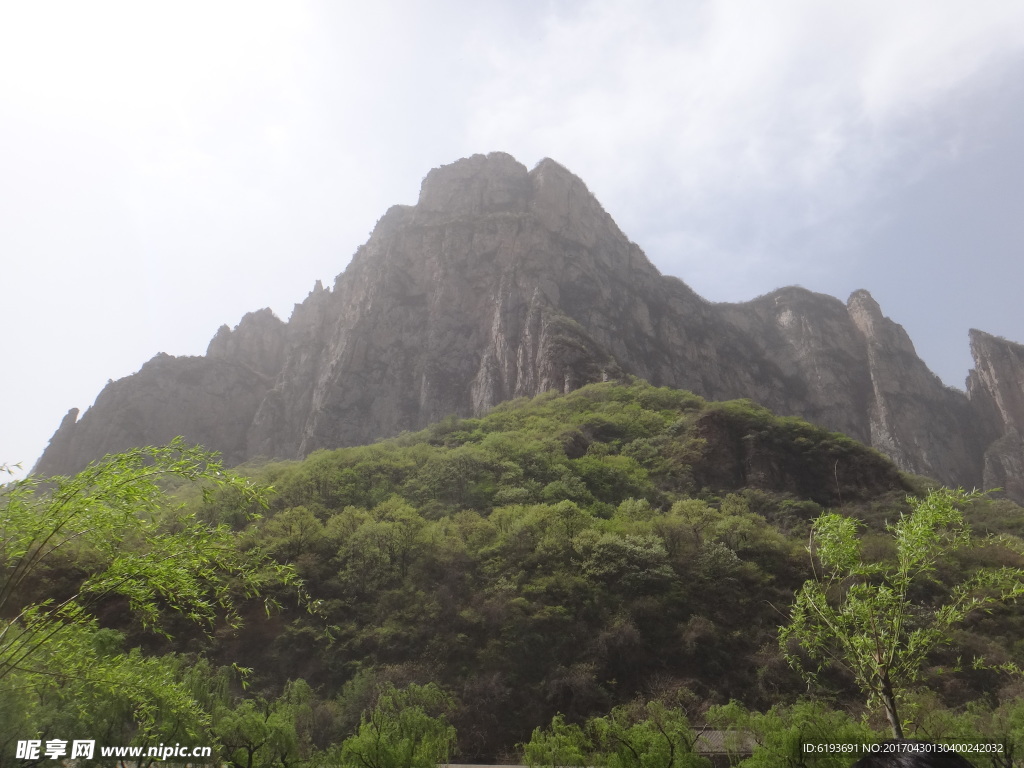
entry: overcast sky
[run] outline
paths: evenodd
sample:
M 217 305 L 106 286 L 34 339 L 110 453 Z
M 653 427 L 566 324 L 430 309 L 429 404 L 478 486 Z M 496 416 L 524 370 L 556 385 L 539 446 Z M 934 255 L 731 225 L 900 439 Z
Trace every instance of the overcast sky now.
M 920 355 L 947 384 L 961 388 L 970 365 L 967 332 L 972 326 L 1024 342 L 1024 4 L 1016 0 L 787 0 L 399 1 L 75 2 L 11 2 L 0 5 L 0 321 L 4 335 L 0 390 L 0 462 L 34 463 L 69 407 L 88 408 L 108 379 L 129 375 L 155 354 L 201 355 L 220 324 L 236 325 L 245 312 L 269 305 L 284 320 L 319 278 L 330 285 L 389 205 L 415 202 L 421 179 L 431 168 L 477 152 L 508 151 L 529 167 L 548 155 L 580 176 L 622 228 L 664 273 L 677 276 L 713 301 L 743 301 L 790 283 L 840 297 L 865 287 L 910 334 Z

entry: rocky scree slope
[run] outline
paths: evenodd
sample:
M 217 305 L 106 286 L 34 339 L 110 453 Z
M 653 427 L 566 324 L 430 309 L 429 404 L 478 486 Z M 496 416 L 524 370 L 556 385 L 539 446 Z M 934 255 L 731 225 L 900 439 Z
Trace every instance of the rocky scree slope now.
M 109 384 L 84 416 L 69 411 L 35 471 L 65 474 L 104 454 L 139 444 L 163 442 L 179 434 L 223 453 L 229 465 L 255 457 L 297 458 L 317 449 L 357 444 L 424 426 L 449 414 L 478 415 L 500 401 L 632 374 L 658 385 L 688 389 L 708 399 L 750 398 L 781 415 L 798 416 L 871 445 L 892 458 L 900 469 L 966 487 L 1002 487 L 1016 501 L 1024 501 L 1024 346 L 972 330 L 974 362 L 966 394 L 946 387 L 921 361 L 903 328 L 887 318 L 867 291 L 856 291 L 847 302 L 791 286 L 742 304 L 711 304 L 674 277 L 663 276 L 625 235 L 577 177 L 549 158 L 530 170 L 505 153 L 472 156 L 428 173 L 416 205 L 391 207 L 330 290 L 318 283 L 285 324 L 266 309 L 246 315 L 234 330 L 222 326 L 203 357 L 156 356 L 133 375 Z

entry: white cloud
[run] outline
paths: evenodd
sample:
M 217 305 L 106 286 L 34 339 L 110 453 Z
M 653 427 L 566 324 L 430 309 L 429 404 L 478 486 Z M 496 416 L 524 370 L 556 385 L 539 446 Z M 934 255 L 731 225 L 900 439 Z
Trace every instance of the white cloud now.
M 800 231 L 826 221 L 862 201 L 882 174 L 898 161 L 910 169 L 945 161 L 957 141 L 955 126 L 929 124 L 930 110 L 978 75 L 1024 51 L 1024 5 L 1014 2 L 900 2 L 821 3 L 816 0 L 677 2 L 610 0 L 554 7 L 529 52 L 494 42 L 486 52 L 491 76 L 479 85 L 472 135 L 480 145 L 506 147 L 527 157 L 554 156 L 585 178 L 629 233 L 663 222 L 648 247 L 689 240 L 692 258 L 680 266 L 698 269 L 711 255 L 728 253 L 745 267 L 782 256 L 771 251 Z M 936 142 L 948 151 L 936 155 Z

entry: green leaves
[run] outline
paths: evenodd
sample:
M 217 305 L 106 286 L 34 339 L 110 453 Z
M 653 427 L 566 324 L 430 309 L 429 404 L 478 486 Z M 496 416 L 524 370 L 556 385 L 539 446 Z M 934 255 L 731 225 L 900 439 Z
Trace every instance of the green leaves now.
M 584 768 L 591 764 L 592 743 L 582 728 L 578 725 L 565 723 L 563 716 L 559 714 L 552 719 L 551 725 L 547 728 L 537 728 L 533 731 L 531 740 L 523 746 L 523 761 L 531 768 Z
M 972 614 L 1024 595 L 1024 569 L 1008 567 L 980 568 L 960 583 L 943 590 L 934 578 L 941 559 L 976 545 L 958 507 L 978 497 L 961 491 L 939 490 L 922 499 L 908 499 L 913 511 L 890 526 L 896 559 L 888 562 L 864 562 L 856 522 L 836 514 L 821 515 L 814 524 L 809 549 L 823 568 L 816 579 L 807 582 L 797 594 L 789 625 L 780 629 L 779 641 L 790 663 L 812 676 L 825 665 L 836 664 L 849 670 L 871 707 L 883 706 L 895 736 L 902 737 L 902 725 L 898 715 L 898 701 L 922 680 L 929 655 L 951 643 L 951 630 Z M 1005 671 L 1018 671 L 1011 663 L 998 666 Z M 983 659 L 975 659 L 975 666 L 987 666 Z M 816 666 L 806 669 L 807 660 Z
M 455 729 L 448 724 L 446 713 L 454 707 L 454 700 L 434 683 L 422 686 L 414 684 L 400 690 L 389 684 L 382 691 L 374 708 L 362 716 L 358 732 L 344 741 L 340 750 L 340 764 L 347 766 L 360 766 L 364 768 L 434 768 L 440 764 L 447 764 L 455 743 Z
M 218 619 L 237 624 L 237 602 L 258 594 L 269 582 L 288 583 L 295 580 L 290 568 L 267 561 L 257 548 L 242 550 L 227 526 L 204 523 L 196 514 L 171 507 L 167 487 L 196 484 L 204 490 L 229 488 L 248 515 L 265 504 L 265 492 L 240 476 L 224 471 L 212 454 L 177 439 L 167 446 L 141 448 L 108 457 L 73 477 L 31 478 L 0 488 L 0 616 L 12 617 L 0 622 L 0 686 L 41 691 L 73 682 L 78 690 L 118 692 L 132 704 L 132 715 L 143 729 L 154 725 L 160 699 L 173 711 L 197 713 L 192 700 L 165 672 L 172 659 L 144 659 L 136 653 L 99 653 L 93 639 L 100 636 L 94 612 L 118 597 L 144 626 L 164 633 L 164 618 L 177 615 L 208 628 Z M 70 575 L 59 598 L 34 598 L 50 570 L 55 568 Z M 163 680 L 165 693 L 158 695 L 154 680 Z
M 858 524 L 854 519 L 836 514 L 824 514 L 815 521 L 812 536 L 814 551 L 826 573 L 826 578 L 831 580 L 842 574 L 852 571 L 862 574 L 866 566 L 860 560 L 860 544 L 857 538 Z
M 220 705 L 215 712 L 212 733 L 222 746 L 224 759 L 238 768 L 264 768 L 302 764 L 309 760 L 313 751 L 311 736 L 314 717 L 313 706 L 314 698 L 312 690 L 303 680 L 288 682 L 280 696 L 271 702 L 261 697 L 241 700 L 232 706 Z
M 890 529 L 896 541 L 900 578 L 910 579 L 933 572 L 938 557 L 970 545 L 971 533 L 958 506 L 978 498 L 980 494 L 945 489 L 931 493 L 923 499 L 912 502 L 913 514 L 903 515 Z
M 753 748 L 753 755 L 742 762 L 743 768 L 802 768 L 806 766 L 817 768 L 848 768 L 853 760 L 853 750 L 842 752 L 842 745 L 856 745 L 877 740 L 877 734 L 863 724 L 855 721 L 845 712 L 831 710 L 818 702 L 801 701 L 790 706 L 776 705 L 766 712 L 750 711 L 733 700 L 728 705 L 711 707 L 706 714 L 707 722 L 718 728 L 727 728 L 725 746 L 741 754 L 746 749 Z M 822 745 L 835 745 L 841 748 L 834 752 L 808 753 L 803 750 L 807 744 Z
M 598 766 L 602 768 L 709 768 L 710 761 L 694 752 L 696 737 L 685 715 L 680 709 L 667 707 L 657 702 L 650 702 L 645 705 L 634 704 L 615 708 L 607 716 L 592 718 L 583 726 L 567 724 L 561 714 L 554 716 L 549 727 L 535 729 L 529 742 L 523 745 L 523 760 L 531 768 L 583 768 L 587 766 Z

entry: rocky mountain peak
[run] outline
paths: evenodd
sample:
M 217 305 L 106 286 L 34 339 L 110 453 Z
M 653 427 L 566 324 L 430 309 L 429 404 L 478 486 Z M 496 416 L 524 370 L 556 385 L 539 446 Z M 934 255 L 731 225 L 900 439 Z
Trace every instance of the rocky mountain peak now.
M 867 290 L 861 289 L 851 293 L 847 303 L 851 318 L 862 334 L 871 342 L 884 347 L 893 353 L 897 352 L 912 356 L 917 361 L 916 351 L 909 336 L 901 326 L 884 316 L 880 306 Z M 922 361 L 921 366 L 927 370 Z
M 989 432 L 991 440 L 984 452 L 983 461 L 983 487 L 998 488 L 1009 497 L 1024 504 L 1024 346 L 972 328 L 969 334 L 972 355 L 976 365 L 967 378 L 967 392 L 979 421 Z
M 971 352 L 976 366 L 967 382 L 969 394 L 973 397 L 988 399 L 993 407 L 1004 430 L 1014 430 L 1024 434 L 1024 346 L 972 328 L 969 333 Z
M 660 385 L 688 389 L 711 399 L 750 398 L 782 415 L 794 415 L 854 437 L 886 453 L 904 470 L 924 474 L 953 485 L 1000 487 L 1024 501 L 1024 460 L 1019 437 L 1024 428 L 1024 347 L 976 331 L 971 336 L 976 365 L 966 394 L 945 387 L 919 358 L 905 330 L 888 318 L 868 291 L 855 291 L 846 302 L 793 286 L 741 304 L 710 304 L 676 278 L 664 277 L 626 237 L 580 178 L 553 160 L 543 159 L 531 171 L 508 154 L 497 152 L 463 159 L 428 172 L 415 205 L 393 205 L 329 291 L 318 283 L 285 324 L 266 309 L 246 315 L 234 329 L 220 328 L 203 358 L 157 357 L 132 376 L 110 384 L 80 420 L 69 413 L 36 468 L 45 473 L 72 472 L 97 456 L 138 444 L 163 442 L 178 434 L 222 452 L 230 463 L 258 456 L 293 458 L 314 450 L 364 442 L 425 426 L 450 414 L 475 415 L 509 398 L 573 389 L 591 382 L 631 374 Z
M 859 289 L 852 292 L 848 298 L 847 303 L 848 310 L 853 314 L 860 315 L 864 319 L 858 324 L 866 328 L 880 324 L 884 321 L 884 316 L 878 303 L 866 289 Z
M 267 375 L 274 375 L 280 370 L 283 360 L 286 326 L 268 307 L 254 312 L 247 313 L 233 331 L 226 325 L 221 326 L 208 346 L 206 354 L 207 358 L 224 360 L 248 366 Z
M 526 167 L 506 153 L 493 152 L 486 155 L 478 154 L 432 170 L 427 174 L 422 183 L 417 207 L 420 212 L 441 212 L 457 216 L 468 216 L 498 212 L 520 212 L 525 210 L 530 190 L 530 183 Z
M 625 237 L 582 180 L 563 166 L 546 157 L 529 173 L 532 186 L 531 211 L 550 231 L 592 248 L 603 236 L 625 240 Z

